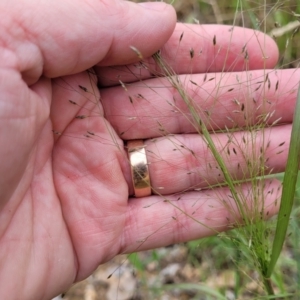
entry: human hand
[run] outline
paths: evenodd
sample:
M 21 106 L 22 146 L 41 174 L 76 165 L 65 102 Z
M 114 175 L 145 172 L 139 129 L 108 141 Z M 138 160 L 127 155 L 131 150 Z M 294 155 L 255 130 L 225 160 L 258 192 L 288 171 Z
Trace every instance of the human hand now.
M 228 228 L 229 213 L 224 213 L 224 207 L 216 198 L 216 192 L 212 190 L 206 192 L 192 191 L 185 193 L 178 204 L 187 214 L 180 223 L 171 221 L 177 210 L 161 200 L 161 195 L 136 199 L 132 197 L 133 189 L 129 164 L 123 142 L 127 140 L 160 137 L 156 124 L 147 124 L 149 119 L 139 114 L 133 129 L 129 124 L 127 117 L 149 108 L 131 104 L 122 87 L 102 88 L 98 92 L 95 77 L 83 71 L 97 64 L 97 74 L 102 86 L 110 85 L 120 71 L 112 71 L 104 66 L 126 65 L 140 60 L 130 46 L 135 46 L 146 58 L 158 50 L 170 36 L 175 24 L 175 14 L 167 5 L 155 3 L 154 10 L 148 10 L 128 2 L 112 1 L 108 2 L 102 1 L 52 3 L 27 1 L 20 3 L 9 2 L 1 5 L 1 78 L 1 111 L 2 131 L 0 137 L 2 160 L 0 182 L 1 187 L 0 236 L 1 255 L 0 294 L 3 299 L 47 299 L 63 291 L 73 283 L 86 277 L 100 264 L 118 254 L 151 248 L 205 236 Z M 154 189 L 163 186 L 162 194 L 175 194 L 193 186 L 213 184 L 214 173 L 203 182 L 191 182 L 189 177 L 170 167 L 169 162 L 179 160 L 170 147 L 169 139 L 161 138 L 154 147 L 150 140 L 145 141 L 148 151 L 159 151 L 161 162 L 150 165 L 150 174 Z M 226 59 L 227 71 L 238 71 L 244 68 L 243 58 L 237 64 L 236 54 L 243 46 L 244 40 L 233 38 L 230 46 L 232 58 Z M 174 134 L 192 131 L 189 124 L 181 121 L 181 128 L 171 123 L 163 124 L 168 132 Z M 185 55 L 179 56 L 173 67 L 177 73 L 191 73 Z M 165 47 L 166 57 L 172 52 L 183 29 L 182 25 L 178 25 L 177 29 Z M 184 143 L 197 148 L 197 155 L 207 156 L 207 149 L 195 147 L 195 136 L 181 134 L 177 139 L 184 139 Z M 272 68 L 277 60 L 276 46 L 269 40 L 267 67 Z M 208 223 L 209 229 L 201 226 L 189 217 L 194 209 L 188 203 L 196 201 L 199 208 L 192 218 Z M 224 27 L 212 26 L 194 29 L 197 35 L 203 34 L 203 28 L 212 36 Z M 214 72 L 223 71 L 226 50 L 215 61 Z M 258 41 L 254 39 L 247 44 L 250 58 L 258 52 Z M 250 69 L 263 68 L 263 58 L 250 59 Z M 283 117 L 283 122 L 291 122 L 292 104 Z M 278 170 L 284 168 L 284 160 L 269 162 Z M 223 40 L 217 41 L 223 49 L 227 49 L 228 42 L 225 35 Z M 195 64 L 194 73 L 206 72 L 206 68 Z M 192 39 L 190 35 L 182 44 L 186 52 Z M 209 61 L 209 50 L 200 59 L 201 63 Z M 220 117 L 217 126 L 222 127 L 229 121 Z M 138 82 L 130 87 L 133 94 L 140 88 Z M 157 233 L 140 245 L 136 243 L 149 237 L 153 232 Z M 95 116 L 76 120 L 77 115 L 86 115 Z M 288 132 L 289 127 L 276 128 L 282 133 Z M 157 102 L 156 106 L 162 112 L 164 103 Z M 53 138 L 52 129 L 62 134 Z M 290 93 L 289 103 L 294 102 L 294 95 Z M 142 208 L 155 202 L 159 203 L 146 209 Z M 124 80 L 134 82 L 135 75 Z M 155 86 L 157 78 L 147 84 Z M 219 188 L 218 196 L 227 191 Z M 235 35 L 240 37 L 244 31 L 237 31 Z M 245 40 L 253 34 L 246 31 Z M 191 158 L 182 156 L 182 160 L 186 162 Z M 275 200 L 270 196 L 267 205 Z M 94 134 L 85 138 L 88 131 Z M 100 97 L 101 92 L 101 102 L 94 101 Z M 150 75 L 145 72 L 144 79 Z M 166 87 L 163 92 L 170 93 Z M 277 105 L 288 106 L 282 102 Z M 209 201 L 209 206 L 203 205 Z

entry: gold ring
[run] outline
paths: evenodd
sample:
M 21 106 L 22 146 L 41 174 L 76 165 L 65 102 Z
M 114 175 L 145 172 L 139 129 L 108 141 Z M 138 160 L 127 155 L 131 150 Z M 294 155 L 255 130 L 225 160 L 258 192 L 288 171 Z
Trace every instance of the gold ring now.
M 127 142 L 127 147 L 131 168 L 131 172 L 135 197 L 143 197 L 151 195 L 151 190 L 149 170 L 147 160 L 145 146 L 143 140 L 133 140 Z

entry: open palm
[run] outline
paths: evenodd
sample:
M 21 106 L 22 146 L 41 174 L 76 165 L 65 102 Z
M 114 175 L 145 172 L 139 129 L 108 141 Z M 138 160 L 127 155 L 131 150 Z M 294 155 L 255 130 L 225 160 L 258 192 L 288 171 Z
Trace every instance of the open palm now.
M 195 222 L 187 220 L 182 228 L 171 223 L 153 239 L 149 239 L 139 247 L 138 241 L 142 241 L 165 223 L 166 218 L 171 218 L 173 211 L 164 203 L 144 212 L 143 207 L 153 202 L 156 196 L 139 199 L 129 198 L 133 194 L 129 164 L 122 140 L 153 138 L 153 132 L 142 127 L 138 130 L 128 130 L 121 136 L 124 119 L 116 117 L 118 109 L 124 114 L 130 110 L 128 98 L 118 107 L 123 91 L 122 87 L 97 88 L 98 78 L 117 78 L 108 66 L 131 64 L 139 59 L 130 46 L 134 45 L 146 58 L 154 53 L 168 40 L 175 26 L 175 15 L 168 5 L 155 3 L 152 12 L 126 1 L 75 1 L 54 2 L 49 8 L 46 0 L 44 5 L 29 1 L 23 3 L 0 4 L 0 11 L 4 12 L 5 18 L 0 18 L 4 31 L 0 43 L 1 134 L 0 219 L 0 299 L 48 299 L 70 286 L 74 281 L 84 279 L 100 264 L 120 253 L 160 246 L 204 236 L 213 232 L 204 228 L 200 230 Z M 232 66 L 234 58 L 220 59 L 214 67 L 214 71 L 221 71 L 225 63 L 230 71 L 242 71 L 243 63 Z M 177 25 L 176 29 L 165 48 L 166 53 L 171 52 L 183 29 L 183 25 Z M 172 67 L 179 73 L 189 72 L 184 56 L 179 57 L 178 65 Z M 270 40 L 269 68 L 273 66 L 277 58 L 277 51 Z M 158 186 L 163 177 L 153 166 L 151 173 L 154 185 Z M 166 194 L 178 192 L 171 181 L 165 180 Z M 256 59 L 250 67 L 254 69 L 264 66 L 262 59 Z M 224 229 L 224 214 L 212 227 Z M 212 31 L 207 35 L 212 36 L 222 27 L 207 27 L 205 32 Z M 235 49 L 243 48 L 243 40 L 238 40 L 232 44 Z M 83 70 L 96 66 L 97 77 Z M 248 51 L 254 54 L 258 46 L 254 40 Z M 189 130 L 169 128 L 169 132 L 176 134 Z M 187 180 L 178 190 L 190 189 Z M 102 86 L 108 86 L 113 82 L 101 79 Z M 206 72 L 199 66 L 192 71 L 199 73 Z M 190 49 L 191 36 L 184 49 Z M 225 47 L 227 42 L 225 37 L 220 43 Z M 86 119 L 75 118 L 81 115 L 88 115 Z M 202 60 L 209 59 L 209 50 Z M 193 197 L 192 192 L 185 197 Z M 168 151 L 164 150 L 168 159 Z M 162 144 L 162 149 L 168 145 Z

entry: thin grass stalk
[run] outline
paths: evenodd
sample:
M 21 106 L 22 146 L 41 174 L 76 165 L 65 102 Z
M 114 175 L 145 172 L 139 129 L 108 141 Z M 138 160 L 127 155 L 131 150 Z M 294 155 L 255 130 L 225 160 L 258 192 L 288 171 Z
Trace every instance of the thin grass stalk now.
M 248 225 L 248 221 L 247 214 L 243 205 L 242 201 L 241 201 L 235 186 L 235 182 L 231 176 L 222 157 L 221 156 L 213 140 L 212 139 L 208 129 L 204 122 L 203 122 L 199 116 L 199 114 L 195 108 L 192 101 L 185 91 L 184 87 L 181 85 L 180 81 L 176 75 L 162 60 L 159 53 L 155 53 L 153 57 L 158 66 L 165 72 L 169 81 L 172 85 L 177 91 L 180 95 L 183 100 L 188 107 L 193 119 L 196 124 L 195 128 L 197 129 L 198 133 L 204 137 L 206 143 L 217 162 L 221 170 L 224 177 L 225 181 L 228 186 L 232 196 L 238 208 L 238 210 L 246 224 L 244 225 Z
M 279 256 L 282 250 L 286 234 L 293 205 L 295 193 L 297 179 L 300 159 L 300 140 L 299 136 L 300 132 L 300 86 L 299 84 L 296 106 L 293 121 L 290 144 L 288 158 L 284 177 L 283 182 L 283 187 L 280 208 L 277 221 L 276 228 L 275 236 L 273 242 L 271 257 L 266 271 L 264 275 L 266 278 L 270 278 L 272 274 Z

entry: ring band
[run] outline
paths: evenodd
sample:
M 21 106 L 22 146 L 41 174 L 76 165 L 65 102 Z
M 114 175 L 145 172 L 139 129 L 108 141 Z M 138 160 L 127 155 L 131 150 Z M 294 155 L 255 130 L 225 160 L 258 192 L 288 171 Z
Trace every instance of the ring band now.
M 135 197 L 143 197 L 151 195 L 151 190 L 149 170 L 147 160 L 145 146 L 143 140 L 132 140 L 127 142 L 127 147 L 129 159 L 131 167 L 131 172 Z

